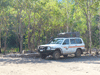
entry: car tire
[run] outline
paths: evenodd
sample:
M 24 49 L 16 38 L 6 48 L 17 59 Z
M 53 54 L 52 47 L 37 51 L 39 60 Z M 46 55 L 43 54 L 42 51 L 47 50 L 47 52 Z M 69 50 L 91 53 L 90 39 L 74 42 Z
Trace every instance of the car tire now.
M 65 59 L 66 58 L 68 57 L 68 53 L 67 55 L 63 55 Z
M 80 57 L 81 55 L 81 51 L 82 50 L 78 49 L 77 50 L 75 53 L 75 57 Z
M 53 58 L 56 60 L 60 58 L 60 52 L 59 51 L 55 51 L 53 54 Z
M 46 57 L 46 55 L 44 54 L 40 54 L 40 57 L 43 59 L 47 58 Z

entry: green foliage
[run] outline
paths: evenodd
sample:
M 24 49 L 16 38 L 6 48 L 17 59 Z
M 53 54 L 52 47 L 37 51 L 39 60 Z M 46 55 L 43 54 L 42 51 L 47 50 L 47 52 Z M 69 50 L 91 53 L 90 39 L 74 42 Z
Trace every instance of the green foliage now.
M 59 2 L 58 0 L 0 0 L 0 27 L 2 31 L 2 47 L 4 47 L 4 46 L 5 37 L 7 36 L 7 46 L 10 48 L 16 48 L 15 51 L 18 51 L 20 39 L 19 27 L 22 26 L 21 33 L 24 37 L 23 38 L 23 47 L 25 50 L 27 46 L 30 42 L 32 49 L 33 49 L 37 47 L 40 44 L 48 43 L 48 40 L 49 42 L 51 36 L 57 37 L 55 36 L 60 32 L 65 32 L 67 31 L 72 32 L 76 31 L 80 32 L 81 36 L 84 40 L 87 46 L 88 43 L 86 42 L 88 41 L 87 32 L 86 32 L 88 29 L 87 22 L 87 18 L 86 16 L 88 15 L 87 8 L 87 0 L 63 0 Z M 99 31 L 98 26 L 99 22 L 95 20 L 98 14 L 100 16 L 99 12 L 100 12 L 99 0 L 95 0 L 91 3 L 90 0 L 88 0 L 88 4 L 90 3 L 91 5 L 89 6 L 88 10 L 90 10 L 91 16 L 91 20 L 92 38 L 93 46 L 99 46 Z M 21 23 L 23 25 L 20 25 L 20 21 Z M 21 14 L 20 12 L 21 10 Z
M 15 48 L 15 52 L 18 52 L 19 50 L 19 48 Z

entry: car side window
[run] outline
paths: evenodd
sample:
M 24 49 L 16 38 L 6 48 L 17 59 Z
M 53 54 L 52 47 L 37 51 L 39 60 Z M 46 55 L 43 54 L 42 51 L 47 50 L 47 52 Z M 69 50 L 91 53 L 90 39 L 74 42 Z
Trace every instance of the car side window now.
M 63 44 L 64 45 L 68 45 L 69 43 L 69 39 L 66 39 Z
M 76 44 L 76 43 L 75 39 L 70 39 L 71 44 Z
M 82 42 L 81 39 L 76 39 L 76 43 L 79 44 L 83 43 Z

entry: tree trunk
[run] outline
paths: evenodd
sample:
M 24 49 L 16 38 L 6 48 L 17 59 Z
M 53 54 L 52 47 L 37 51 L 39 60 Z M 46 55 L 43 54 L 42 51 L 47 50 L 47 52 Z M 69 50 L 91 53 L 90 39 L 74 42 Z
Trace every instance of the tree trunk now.
M 91 55 L 91 48 L 92 44 L 91 33 L 91 25 L 90 16 L 89 19 L 89 42 L 90 40 L 89 46 L 90 48 L 89 51 Z
M 1 27 L 0 28 L 0 54 L 1 52 Z M 2 18 L 1 20 L 1 24 L 2 26 Z
M 98 24 L 99 32 L 99 50 L 100 48 L 100 23 Z
M 69 32 L 69 26 L 68 28 L 69 23 L 68 19 L 69 19 L 68 7 L 69 7 L 68 4 L 68 0 L 67 2 L 67 32 Z
M 19 19 L 20 19 L 19 29 L 20 41 L 20 53 L 22 53 L 23 41 L 23 36 L 22 31 L 22 27 L 21 14 L 21 10 L 22 12 L 21 8 L 20 11 Z
M 0 30 L 0 54 L 1 52 L 1 28 Z
M 6 33 L 4 45 L 4 56 L 6 54 L 6 50 L 7 46 L 6 41 L 7 43 L 7 36 L 8 32 L 6 28 Z
M 35 34 L 34 36 L 35 32 L 35 25 L 36 27 L 35 20 L 36 20 L 35 15 L 35 9 L 34 12 L 34 22 L 32 34 L 33 34 L 32 39 L 33 37 L 33 43 L 31 45 L 31 50 L 34 49 L 35 49 L 35 43 L 34 38 L 35 40 Z M 35 7 L 34 10 L 36 7 L 35 5 Z M 36 2 L 35 3 L 36 5 Z
M 7 43 L 6 42 L 7 42 L 7 35 L 8 35 L 8 30 L 6 25 L 7 25 L 7 21 L 5 20 L 5 25 L 4 25 L 4 28 L 5 28 L 4 55 L 6 54 Z M 6 16 L 5 16 L 6 17 Z M 7 18 L 6 19 L 7 19 Z
M 100 12 L 99 15 L 99 21 L 98 25 L 99 31 L 99 51 L 100 49 Z
M 99 24 L 99 50 L 100 48 L 100 22 Z
M 23 36 L 21 34 L 20 39 L 20 53 L 22 53 L 23 41 Z
M 29 18 L 28 30 L 28 49 L 31 50 L 31 44 L 30 39 L 31 41 L 30 30 L 30 18 L 31 10 L 28 16 Z
M 89 52 L 91 55 L 91 48 L 92 44 L 91 33 L 91 15 L 90 10 L 88 10 L 88 19 L 89 31 Z M 89 7 L 90 9 L 90 1 L 89 3 Z

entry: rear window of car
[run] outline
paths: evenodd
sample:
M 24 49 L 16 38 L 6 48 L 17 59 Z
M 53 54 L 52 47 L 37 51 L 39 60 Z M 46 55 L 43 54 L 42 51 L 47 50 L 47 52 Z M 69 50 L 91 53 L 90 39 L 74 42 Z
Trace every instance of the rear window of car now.
M 82 40 L 80 39 L 70 39 L 71 44 L 82 44 Z
M 79 44 L 83 43 L 82 42 L 81 39 L 76 39 L 76 43 Z
M 76 43 L 75 39 L 70 39 L 71 44 L 76 44 Z

